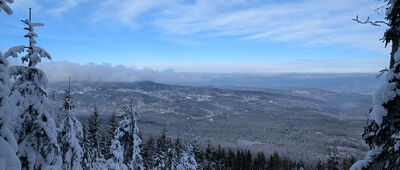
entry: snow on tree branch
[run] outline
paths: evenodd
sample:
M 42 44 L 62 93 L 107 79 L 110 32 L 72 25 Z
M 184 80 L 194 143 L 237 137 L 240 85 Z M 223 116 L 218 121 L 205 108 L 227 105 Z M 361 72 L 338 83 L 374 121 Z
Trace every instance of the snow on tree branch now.
M 20 46 L 16 46 L 9 49 L 4 55 L 5 58 L 7 58 L 11 56 L 14 58 L 17 58 L 18 57 L 18 53 L 20 53 L 24 52 L 26 47 L 22 45 Z
M 51 57 L 49 53 L 40 47 L 33 47 L 32 53 L 29 53 L 25 56 L 21 58 L 22 62 L 28 62 L 29 64 L 29 66 L 34 66 L 41 62 L 41 58 L 46 58 L 51 59 Z
M 13 13 L 12 9 L 6 4 L 8 3 L 12 3 L 15 1 L 13 0 L 0 0 L 0 11 L 3 10 L 9 15 L 12 15 Z

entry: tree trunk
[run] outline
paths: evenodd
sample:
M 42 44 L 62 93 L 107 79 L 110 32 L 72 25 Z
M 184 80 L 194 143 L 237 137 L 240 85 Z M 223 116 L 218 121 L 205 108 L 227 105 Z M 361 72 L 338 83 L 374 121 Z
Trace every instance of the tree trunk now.
M 398 41 L 392 41 L 392 49 L 390 55 L 390 69 L 394 67 L 395 61 L 394 56 L 398 49 L 399 43 Z

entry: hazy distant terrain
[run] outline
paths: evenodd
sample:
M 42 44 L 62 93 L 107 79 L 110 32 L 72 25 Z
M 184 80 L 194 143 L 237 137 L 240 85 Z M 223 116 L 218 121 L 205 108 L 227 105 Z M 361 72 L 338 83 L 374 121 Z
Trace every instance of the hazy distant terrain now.
M 180 136 L 190 129 L 205 143 L 220 144 L 227 147 L 244 147 L 256 150 L 262 149 L 268 153 L 275 151 L 297 158 L 314 159 L 329 154 L 328 147 L 335 143 L 343 155 L 350 153 L 356 156 L 366 149 L 361 140 L 361 135 L 368 110 L 371 105 L 371 96 L 361 94 L 344 92 L 340 93 L 317 89 L 302 89 L 283 90 L 230 87 L 202 87 L 167 85 L 145 81 L 132 83 L 73 83 L 72 88 L 78 114 L 84 119 L 91 113 L 94 105 L 98 106 L 105 122 L 112 111 L 120 111 L 121 107 L 129 103 L 130 99 L 134 98 L 137 108 L 140 112 L 140 127 L 143 133 L 147 134 L 158 135 L 161 129 L 166 128 L 171 136 Z M 50 98 L 54 94 L 57 101 L 62 99 L 63 91 L 66 87 L 66 83 L 57 83 L 50 86 Z
M 344 74 L 336 73 L 292 73 L 258 74 L 234 73 L 228 74 L 186 73 L 189 80 L 195 80 L 187 82 L 180 79 L 174 82 L 162 81 L 168 83 L 187 85 L 205 85 L 228 86 L 233 86 L 265 88 L 282 89 L 305 88 L 315 88 L 328 90 L 342 92 L 353 92 L 365 94 L 373 94 L 376 90 L 383 82 L 383 78 L 377 78 L 375 73 L 342 73 Z
M 377 79 L 375 73 L 198 73 L 176 72 L 171 69 L 162 71 L 158 71 L 150 69 L 139 69 L 123 66 L 112 66 L 108 64 L 99 65 L 93 64 L 82 65 L 65 62 L 53 62 L 51 63 L 45 63 L 40 66 L 47 74 L 49 81 L 54 82 L 63 82 L 67 81 L 70 75 L 74 81 L 83 82 L 126 82 L 149 81 L 157 82 L 167 84 L 183 85 L 202 86 L 233 86 L 248 87 L 265 88 L 282 89 L 305 88 L 315 88 L 343 92 L 341 91 L 368 94 L 373 94 L 382 82 L 383 78 Z

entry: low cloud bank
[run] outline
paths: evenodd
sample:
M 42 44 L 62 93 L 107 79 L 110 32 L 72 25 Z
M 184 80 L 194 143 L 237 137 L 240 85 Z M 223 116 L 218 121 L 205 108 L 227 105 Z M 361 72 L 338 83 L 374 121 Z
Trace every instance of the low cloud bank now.
M 132 67 L 120 66 L 113 66 L 109 64 L 87 64 L 83 65 L 67 62 L 51 62 L 47 63 L 44 63 L 39 66 L 42 70 L 46 72 L 49 82 L 58 82 L 67 81 L 70 75 L 74 81 L 102 82 L 130 82 L 146 80 L 150 81 L 163 80 L 168 79 L 169 75 L 175 74 L 172 70 L 160 71 L 156 71 L 149 69 L 136 69 Z
M 192 73 L 176 72 L 170 68 L 162 71 L 158 71 L 151 69 L 139 69 L 134 67 L 120 66 L 113 66 L 109 64 L 87 64 L 83 65 L 66 62 L 50 62 L 48 63 L 42 63 L 39 67 L 46 73 L 50 83 L 61 82 L 67 81 L 69 76 L 76 82 L 125 82 L 150 81 L 169 84 L 188 85 L 206 85 L 229 86 L 255 87 L 260 88 L 292 89 L 295 88 L 317 88 L 329 90 L 356 92 L 372 94 L 379 86 L 382 82 L 382 79 L 376 79 L 375 74 L 369 73 L 269 73 L 271 74 L 263 73 L 252 74 L 248 73 Z

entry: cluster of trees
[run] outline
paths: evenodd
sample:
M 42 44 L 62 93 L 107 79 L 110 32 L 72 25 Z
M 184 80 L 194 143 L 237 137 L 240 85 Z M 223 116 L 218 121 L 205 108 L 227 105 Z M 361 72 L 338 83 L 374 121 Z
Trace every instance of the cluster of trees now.
M 354 156 L 350 156 L 342 158 L 338 156 L 337 148 L 333 145 L 329 155 L 328 159 L 316 162 L 306 162 L 297 160 L 293 160 L 287 157 L 282 156 L 275 152 L 268 157 L 262 152 L 255 152 L 244 149 L 229 149 L 218 146 L 216 147 L 210 144 L 204 146 L 194 137 L 189 137 L 193 134 L 186 135 L 185 139 L 168 137 L 165 129 L 157 136 L 149 136 L 141 143 L 137 145 L 139 153 L 137 156 L 141 161 L 144 169 L 181 169 L 183 165 L 188 166 L 182 169 L 199 169 L 220 170 L 230 169 L 237 170 L 246 170 L 250 169 L 257 170 L 282 170 L 305 169 L 328 170 L 332 170 L 349 169 L 355 163 L 356 159 Z M 103 155 L 98 158 L 90 158 L 101 160 L 92 162 L 98 167 L 105 162 L 112 157 L 112 142 L 116 129 L 118 132 L 118 123 L 122 120 L 129 120 L 122 114 L 118 116 L 113 112 L 106 126 L 99 123 L 99 113 L 95 107 L 94 110 L 88 121 L 88 128 L 84 128 L 86 136 L 87 140 L 106 141 L 90 145 L 85 145 L 88 150 L 98 151 Z M 124 108 L 124 113 L 130 115 L 133 113 L 131 108 Z M 122 143 L 128 142 L 131 138 L 120 139 Z M 143 139 L 141 133 L 136 133 L 139 138 Z M 130 164 L 127 160 L 123 163 Z M 90 166 L 90 163 L 85 163 L 85 165 Z M 95 135 L 100 133 L 103 135 Z
M 165 131 L 156 140 L 152 136 L 144 143 L 142 143 L 142 138 L 137 125 L 137 115 L 131 104 L 130 107 L 125 107 L 121 113 L 117 115 L 113 113 L 106 128 L 100 123 L 99 112 L 95 107 L 92 114 L 89 119 L 87 125 L 83 126 L 82 144 L 83 156 L 79 161 L 84 169 L 167 169 L 190 170 L 197 169 L 197 164 L 191 142 L 182 142 L 178 139 L 174 141 L 167 137 Z

